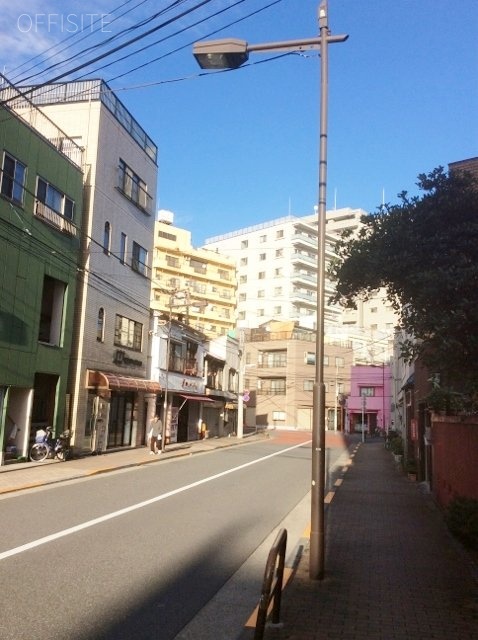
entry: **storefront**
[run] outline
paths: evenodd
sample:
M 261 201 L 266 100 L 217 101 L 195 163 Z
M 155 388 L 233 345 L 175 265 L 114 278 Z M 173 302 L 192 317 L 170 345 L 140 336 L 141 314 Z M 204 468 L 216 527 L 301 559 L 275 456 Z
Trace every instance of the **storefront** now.
M 87 377 L 88 399 L 88 413 L 87 428 L 92 444 L 92 450 L 99 452 L 108 449 L 141 446 L 145 441 L 146 426 L 148 417 L 154 415 L 157 395 L 161 390 L 160 384 L 155 381 L 110 373 L 101 371 L 89 371 Z M 146 407 L 147 403 L 151 403 L 151 408 Z

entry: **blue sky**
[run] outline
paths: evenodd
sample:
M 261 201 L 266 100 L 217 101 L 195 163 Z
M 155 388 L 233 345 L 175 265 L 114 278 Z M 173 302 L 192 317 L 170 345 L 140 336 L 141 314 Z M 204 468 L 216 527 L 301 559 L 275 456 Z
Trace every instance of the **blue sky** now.
M 2 40 L 2 67 L 8 77 L 18 83 L 28 75 L 46 70 L 31 81 L 46 81 L 140 33 L 136 30 L 108 44 L 106 39 L 173 4 L 175 8 L 144 27 L 143 31 L 189 10 L 187 14 L 130 47 L 64 78 L 103 77 L 159 146 L 158 207 L 174 211 L 176 225 L 192 230 L 193 244 L 200 246 L 206 238 L 286 215 L 312 214 L 317 197 L 320 60 L 316 54 L 293 54 L 270 60 L 274 55 L 251 54 L 248 66 L 230 73 L 202 73 L 192 55 L 192 41 L 235 36 L 256 43 L 318 36 L 317 0 L 211 0 L 194 10 L 201 0 L 63 0 L 24 0 L 19 8 L 8 0 L 0 0 L 0 36 Z M 416 194 L 417 175 L 453 161 L 478 156 L 478 1 L 466 0 L 328 0 L 331 33 L 350 35 L 347 42 L 329 46 L 328 208 L 349 206 L 373 212 L 382 201 L 395 202 L 402 189 Z M 151 44 L 148 49 L 119 62 L 120 57 Z M 102 43 L 82 58 L 80 50 Z M 114 16 L 129 10 L 125 15 L 113 22 Z

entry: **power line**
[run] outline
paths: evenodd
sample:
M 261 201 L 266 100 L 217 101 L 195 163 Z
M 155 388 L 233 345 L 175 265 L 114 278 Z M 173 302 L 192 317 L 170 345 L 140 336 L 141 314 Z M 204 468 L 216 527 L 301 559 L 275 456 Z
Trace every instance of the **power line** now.
M 166 41 L 191 29 L 220 15 L 246 1 L 247 0 L 239 0 L 232 5 L 224 8 L 211 15 L 201 19 L 194 23 L 174 33 L 169 35 L 125 56 L 92 71 L 92 73 L 96 73 L 100 70 L 104 69 L 137 54 L 142 53 L 151 47 Z M 118 75 L 110 79 L 111 82 L 141 69 L 192 46 L 196 40 L 193 40 L 142 64 Z M 282 1 L 283 0 L 274 0 L 263 7 L 220 27 L 204 36 L 204 38 L 208 38 L 227 28 L 235 25 L 261 12 Z M 206 72 L 197 74 L 198 77 L 204 75 L 211 75 Z M 231 71 L 229 68 L 221 71 Z
M 82 37 L 77 37 L 79 32 L 73 32 L 59 42 L 52 45 L 44 51 L 28 59 L 13 69 L 12 74 L 19 71 L 31 62 L 41 58 L 40 61 L 26 69 L 25 73 L 36 68 L 42 63 L 55 56 L 72 47 L 72 44 L 68 44 L 54 54 L 45 57 L 45 55 L 52 51 L 62 44 L 75 38 L 76 42 L 84 40 L 92 36 L 94 32 L 92 29 L 93 26 L 102 21 L 101 15 L 98 19 L 92 21 L 89 31 L 82 35 Z M 142 0 L 138 5 L 118 16 L 109 23 L 111 24 L 148 0 Z M 111 15 L 134 0 L 126 0 L 123 4 L 110 12 Z M 12 76 L 15 82 L 16 76 Z M 30 77 L 41 74 L 41 72 Z M 27 78 L 21 81 L 26 81 Z
M 101 42 L 84 49 L 59 62 L 53 64 L 39 72 L 23 78 L 19 81 L 23 83 L 39 75 L 44 75 L 49 71 L 59 67 L 65 66 L 69 62 L 83 57 L 88 53 L 97 49 L 103 48 L 121 37 L 142 27 L 168 12 L 173 8 L 188 0 L 176 0 L 167 7 L 153 15 L 125 29 Z M 122 14 L 109 23 L 110 25 L 148 0 L 143 0 L 142 2 Z M 71 44 L 61 49 L 59 53 L 71 47 Z M 93 34 L 91 32 L 83 36 L 82 40 Z M 93 23 L 95 23 L 102 20 L 100 18 Z M 127 42 L 124 46 L 128 46 Z
M 30 88 L 25 91 L 20 93 L 16 98 L 24 98 L 35 90 L 40 89 L 80 70 L 98 61 L 110 56 L 119 51 L 163 28 L 184 17 L 211 2 L 213 0 L 202 0 L 198 4 L 170 19 L 165 21 L 143 33 L 112 49 L 105 52 L 86 62 L 80 64 L 72 69 L 59 74 L 45 82 Z M 16 99 L 12 97 L 3 103 Z

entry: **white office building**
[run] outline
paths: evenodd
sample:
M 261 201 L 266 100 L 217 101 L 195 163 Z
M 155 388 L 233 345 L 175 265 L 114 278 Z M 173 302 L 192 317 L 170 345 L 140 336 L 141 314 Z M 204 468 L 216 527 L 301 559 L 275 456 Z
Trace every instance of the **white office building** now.
M 206 249 L 214 249 L 235 260 L 237 272 L 237 327 L 242 328 L 256 328 L 272 320 L 294 320 L 304 327 L 315 328 L 317 303 L 317 213 L 302 217 L 288 216 L 207 239 L 205 245 Z M 326 334 L 339 340 L 352 340 L 356 346 L 356 361 L 362 363 L 373 363 L 388 358 L 393 350 L 393 337 L 397 317 L 391 306 L 385 302 L 384 291 L 379 291 L 367 301 L 359 301 L 356 309 L 344 309 L 328 302 L 334 291 L 333 283 L 326 279 L 325 290 L 325 326 Z M 362 209 L 344 208 L 326 211 L 326 263 L 335 256 L 335 241 L 342 231 L 351 230 L 355 234 L 360 227 L 361 217 L 367 213 Z
M 237 327 L 242 328 L 255 328 L 271 320 L 298 320 L 303 327 L 315 328 L 316 322 L 317 288 L 317 227 L 303 218 L 288 216 L 233 232 L 207 239 L 205 247 L 219 252 L 235 260 L 237 272 Z M 334 292 L 330 282 L 326 281 L 326 301 L 325 316 L 327 322 L 337 322 L 341 312 L 340 308 L 327 304 L 327 298 Z M 334 239 L 330 236 L 326 236 L 326 261 L 334 256 Z

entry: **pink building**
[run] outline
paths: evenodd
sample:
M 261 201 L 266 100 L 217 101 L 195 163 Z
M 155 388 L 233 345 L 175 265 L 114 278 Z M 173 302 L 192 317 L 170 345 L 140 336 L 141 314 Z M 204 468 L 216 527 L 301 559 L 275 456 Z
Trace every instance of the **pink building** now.
M 366 433 L 371 434 L 383 430 L 388 431 L 390 422 L 391 386 L 391 371 L 389 365 L 382 364 L 380 365 L 355 365 L 351 367 L 351 392 L 346 403 L 346 430 L 352 433 L 361 431 L 363 422 Z

